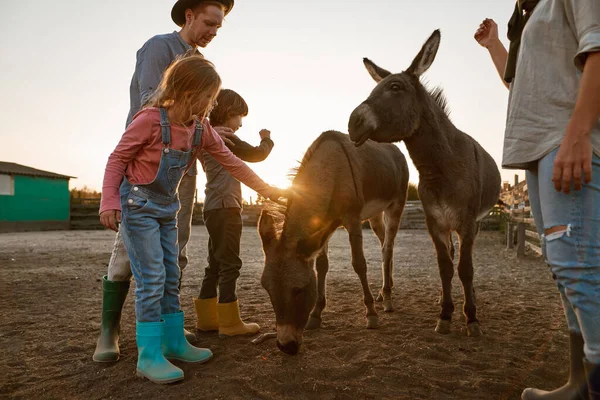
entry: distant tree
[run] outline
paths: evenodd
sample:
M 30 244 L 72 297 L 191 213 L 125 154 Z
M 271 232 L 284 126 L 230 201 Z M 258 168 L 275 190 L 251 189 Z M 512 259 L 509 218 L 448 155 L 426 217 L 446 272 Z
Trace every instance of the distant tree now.
M 418 201 L 419 199 L 418 191 L 418 187 L 417 185 L 413 183 L 409 183 L 408 187 L 408 191 L 407 200 L 410 201 Z
M 102 193 L 92 189 L 91 189 L 86 186 L 85 185 L 82 189 L 74 188 L 70 190 L 70 194 L 71 198 L 85 198 L 87 199 L 92 198 L 100 198 Z

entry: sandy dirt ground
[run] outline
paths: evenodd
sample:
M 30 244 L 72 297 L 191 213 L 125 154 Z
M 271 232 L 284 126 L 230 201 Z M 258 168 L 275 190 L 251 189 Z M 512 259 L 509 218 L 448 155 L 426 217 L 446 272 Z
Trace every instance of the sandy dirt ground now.
M 352 270 L 346 233 L 339 229 L 330 242 L 330 271 L 328 277 L 328 305 L 323 315 L 323 327 L 320 331 L 307 332 L 302 350 L 297 356 L 288 356 L 278 350 L 273 339 L 254 346 L 248 337 L 221 338 L 215 333 L 200 333 L 196 344 L 213 349 L 214 357 L 208 364 L 198 365 L 176 362 L 185 372 L 185 381 L 171 385 L 157 385 L 135 377 L 136 359 L 135 328 L 133 287 L 126 301 L 122 324 L 120 361 L 113 364 L 97 364 L 91 361 L 100 324 L 101 296 L 101 276 L 105 273 L 114 235 L 107 231 L 79 231 L 2 234 L 0 240 L 0 397 L 31 399 L 119 399 L 123 398 L 202 399 L 518 399 L 526 386 L 549 388 L 566 380 L 568 369 L 567 332 L 557 291 L 545 264 L 533 254 L 518 260 L 514 251 L 505 250 L 500 233 L 484 232 L 478 238 L 475 255 L 478 313 L 485 335 L 480 338 L 468 338 L 461 313 L 462 289 L 456 273 L 454 280 L 455 315 L 452 334 L 443 336 L 434 332 L 439 307 L 436 301 L 441 287 L 433 248 L 426 231 L 400 231 L 396 242 L 394 300 L 397 312 L 385 314 L 378 304 L 381 328 L 367 331 L 359 280 Z M 244 263 L 238 288 L 243 318 L 260 324 L 263 332 L 274 330 L 274 315 L 267 295 L 260 285 L 263 257 L 258 236 L 254 228 L 244 228 L 242 256 Z M 184 274 L 181 300 L 188 330 L 196 323 L 191 301 L 198 291 L 206 256 L 207 233 L 203 226 L 195 226 L 190 249 L 192 259 Z M 377 239 L 366 229 L 365 246 L 371 288 L 374 294 L 381 285 L 380 256 Z

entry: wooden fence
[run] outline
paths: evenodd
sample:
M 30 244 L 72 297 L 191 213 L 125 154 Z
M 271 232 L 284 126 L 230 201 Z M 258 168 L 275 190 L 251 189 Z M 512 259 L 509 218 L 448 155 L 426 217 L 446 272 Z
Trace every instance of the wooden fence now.
M 71 198 L 71 208 L 70 229 L 75 230 L 89 230 L 104 229 L 99 219 L 99 214 L 100 198 Z M 244 226 L 257 226 L 258 221 L 262 207 L 254 205 L 244 206 L 242 216 Z M 192 225 L 203 225 L 202 207 L 203 203 L 195 203 L 192 220 Z
M 407 201 L 403 214 L 399 230 L 423 230 L 427 229 L 424 211 L 422 204 L 419 200 L 415 201 Z M 494 207 L 484 219 L 480 221 L 480 230 L 492 230 L 501 231 L 504 221 L 504 215 L 502 209 L 499 207 Z M 368 227 L 368 222 L 367 220 L 363 226 Z
M 104 229 L 104 226 L 100 223 L 99 214 L 100 198 L 73 198 L 72 196 L 71 200 L 70 213 L 71 211 L 70 220 L 70 229 L 75 230 L 95 230 Z
M 70 225 L 72 230 L 84 230 L 103 229 L 98 217 L 100 198 L 87 198 L 89 199 L 71 198 L 71 218 Z M 401 230 L 426 230 L 424 210 L 420 201 L 408 201 L 405 207 L 400 227 Z M 481 222 L 481 230 L 501 230 L 503 222 L 503 214 L 500 209 L 496 208 L 490 212 L 490 215 Z M 257 226 L 258 221 L 262 208 L 260 205 L 249 205 L 244 207 L 242 217 L 244 226 Z M 195 225 L 203 224 L 202 211 L 202 203 L 195 203 L 192 224 Z M 363 225 L 368 228 L 368 221 Z
M 404 210 L 402 218 L 400 225 L 400 230 L 422 229 L 426 229 L 426 226 L 424 212 L 421 202 L 417 200 L 418 201 L 407 201 Z
M 511 187 L 506 187 L 500 197 L 504 204 L 506 242 L 508 250 L 516 248 L 517 254 L 520 257 L 525 255 L 525 249 L 528 248 L 537 254 L 541 255 L 540 239 L 535 226 L 531 211 L 526 181 L 518 182 L 518 177 L 515 175 L 515 185 Z

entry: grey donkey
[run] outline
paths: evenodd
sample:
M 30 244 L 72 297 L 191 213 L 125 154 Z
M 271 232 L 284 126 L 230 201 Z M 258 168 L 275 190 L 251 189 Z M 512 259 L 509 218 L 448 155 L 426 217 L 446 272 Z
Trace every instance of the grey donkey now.
M 357 146 L 369 143 L 368 139 L 380 142 L 394 142 L 403 141 L 419 173 L 418 192 L 424 208 L 427 226 L 437 253 L 437 260 L 442 283 L 441 298 L 441 311 L 436 328 L 437 333 L 446 334 L 451 331 L 451 320 L 454 309 L 451 292 L 454 269 L 454 247 L 452 243 L 452 232 L 456 232 L 460 240 L 458 274 L 464 288 L 464 301 L 463 310 L 467 324 L 467 335 L 480 336 L 482 332 L 477 318 L 475 292 L 473 281 L 474 274 L 473 261 L 474 242 L 478 231 L 478 223 L 498 201 L 501 187 L 501 177 L 495 161 L 474 139 L 454 126 L 448 115 L 446 101 L 440 89 L 428 90 L 418 79 L 432 65 L 438 49 L 441 35 L 437 29 L 425 43 L 408 69 L 402 73 L 393 74 L 364 58 L 364 63 L 371 76 L 378 84 L 366 100 L 355 109 L 349 119 L 349 135 Z
M 377 328 L 378 317 L 367 279 L 367 265 L 363 251 L 362 221 L 368 219 L 382 246 L 382 263 L 383 283 L 381 293 L 386 311 L 392 311 L 393 307 L 391 298 L 394 243 L 405 204 L 409 177 L 406 158 L 394 144 L 369 143 L 359 148 L 354 147 L 348 135 L 329 130 L 315 140 L 306 152 L 293 180 L 286 209 L 267 208 L 262 211 L 258 228 L 265 255 L 265 263 L 261 283 L 268 293 L 276 315 L 277 345 L 282 352 L 296 355 L 302 342 L 304 329 L 315 329 L 321 326 L 321 314 L 326 304 L 326 276 L 329 266 L 327 251 L 329 238 L 338 227 L 343 226 L 348 232 L 351 249 L 352 265 L 361 282 L 366 310 L 367 328 Z

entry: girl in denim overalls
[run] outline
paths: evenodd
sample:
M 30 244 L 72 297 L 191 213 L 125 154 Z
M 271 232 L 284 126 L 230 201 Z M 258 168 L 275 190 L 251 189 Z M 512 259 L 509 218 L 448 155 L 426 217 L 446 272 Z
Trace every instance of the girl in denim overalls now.
M 183 371 L 170 363 L 167 359 L 201 363 L 212 359 L 212 351 L 189 345 L 184 335 L 184 315 L 180 308 L 178 252 L 176 217 L 179 207 L 177 190 L 183 175 L 196 159 L 200 149 L 206 150 L 234 176 L 265 197 L 277 198 L 281 191 L 266 184 L 226 148 L 222 140 L 205 119 L 219 91 L 221 80 L 211 63 L 200 56 L 189 56 L 177 60 L 165 72 L 162 82 L 145 108 L 135 116 L 108 161 L 104 179 L 100 216 L 102 224 L 116 231 L 119 221 L 136 284 L 136 335 L 138 350 L 137 375 L 158 383 L 169 383 L 184 379 Z

